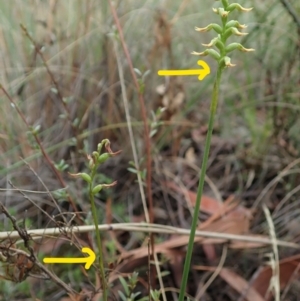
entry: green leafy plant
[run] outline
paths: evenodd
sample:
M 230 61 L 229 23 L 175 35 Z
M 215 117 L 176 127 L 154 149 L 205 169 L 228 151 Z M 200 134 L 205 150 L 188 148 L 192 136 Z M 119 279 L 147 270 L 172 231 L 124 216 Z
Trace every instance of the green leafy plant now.
M 235 10 L 246 12 L 250 11 L 252 8 L 247 9 L 236 3 L 229 4 L 229 0 L 221 0 L 223 7 L 213 8 L 213 11 L 221 17 L 221 24 L 212 23 L 203 28 L 196 27 L 195 30 L 199 32 L 205 32 L 213 30 L 217 33 L 217 37 L 213 38 L 209 44 L 201 44 L 209 49 L 202 52 L 192 52 L 192 54 L 203 56 L 210 56 L 217 61 L 218 65 L 216 76 L 213 87 L 212 97 L 208 127 L 207 138 L 206 136 L 205 146 L 197 194 L 188 246 L 187 254 L 184 267 L 183 277 L 180 290 L 179 301 L 183 301 L 184 299 L 190 266 L 194 241 L 198 220 L 198 215 L 200 207 L 203 190 L 206 171 L 214 123 L 214 119 L 218 105 L 219 91 L 222 73 L 226 68 L 236 66 L 231 63 L 231 58 L 227 55 L 231 52 L 235 50 L 246 52 L 254 51 L 254 49 L 248 49 L 239 43 L 226 44 L 227 40 L 233 35 L 242 36 L 248 33 L 243 33 L 239 30 L 246 28 L 246 26 L 241 24 L 235 20 L 228 20 L 229 14 Z M 213 46 L 217 49 L 212 49 Z
M 123 287 L 124 291 L 125 292 L 119 291 L 118 292 L 119 295 L 122 301 L 145 301 L 150 299 L 147 297 L 138 298 L 138 296 L 142 293 L 140 292 L 134 292 L 135 289 L 138 282 L 138 274 L 139 273 L 135 272 L 133 273 L 127 277 L 127 281 L 124 277 L 119 277 L 119 279 Z M 155 290 L 151 290 L 150 292 L 152 300 L 157 301 L 159 301 L 160 293 L 159 291 Z
M 102 243 L 99 229 L 98 228 L 98 221 L 97 212 L 95 204 L 95 195 L 99 193 L 102 189 L 107 188 L 114 186 L 116 182 L 109 184 L 94 184 L 97 173 L 98 167 L 112 157 L 117 155 L 122 151 L 112 152 L 110 146 L 110 142 L 107 138 L 97 145 L 97 151 L 93 151 L 92 155 L 88 155 L 90 174 L 86 173 L 69 174 L 72 176 L 77 178 L 81 178 L 88 183 L 89 198 L 91 203 L 92 216 L 94 222 L 96 235 L 97 245 L 99 253 L 99 263 L 100 277 L 102 285 L 103 295 L 103 300 L 106 301 L 108 300 L 108 287 L 105 275 L 103 256 L 102 247 Z M 103 147 L 108 151 L 101 154 Z

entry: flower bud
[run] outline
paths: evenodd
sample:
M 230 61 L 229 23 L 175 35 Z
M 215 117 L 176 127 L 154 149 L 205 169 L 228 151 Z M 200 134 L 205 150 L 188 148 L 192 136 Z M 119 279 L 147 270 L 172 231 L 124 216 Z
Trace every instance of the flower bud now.
M 91 158 L 89 161 L 89 168 L 92 170 L 95 166 L 94 160 Z
M 80 173 L 74 174 L 69 173 L 69 175 L 75 178 L 79 178 L 80 177 L 87 182 L 90 183 L 92 182 L 91 178 L 88 174 L 84 173 Z
M 95 195 L 101 191 L 103 187 L 104 186 L 100 184 L 96 186 L 92 189 L 92 194 Z
M 100 142 L 97 146 L 97 151 L 100 155 L 103 146 L 105 142 L 105 140 L 102 140 L 101 143 Z
M 101 154 L 98 158 L 97 161 L 98 164 L 101 164 L 107 161 L 111 156 L 109 153 L 105 153 Z
M 95 161 L 97 161 L 98 157 L 99 157 L 99 153 L 95 151 L 93 151 L 92 155 Z

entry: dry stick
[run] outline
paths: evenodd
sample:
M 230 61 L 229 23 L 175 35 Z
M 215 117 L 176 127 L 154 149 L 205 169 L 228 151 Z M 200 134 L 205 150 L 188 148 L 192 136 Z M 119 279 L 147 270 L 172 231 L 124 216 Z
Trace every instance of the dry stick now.
M 31 126 L 28 123 L 24 115 L 18 107 L 12 98 L 8 93 L 4 87 L 0 84 L 0 88 L 4 93 L 23 121 L 28 129 L 32 134 L 42 153 L 50 168 L 59 181 L 62 187 L 66 189 L 66 185 L 60 173 L 55 167 L 49 156 L 44 148 L 40 139 L 35 131 L 31 130 Z M 68 199 L 75 213 L 78 211 L 76 205 L 70 196 L 68 194 Z M 77 216 L 79 220 L 83 225 L 83 222 L 79 215 L 77 215 Z
M 59 226 L 57 221 L 50 215 L 40 206 L 36 203 L 22 191 L 17 189 L 17 187 L 13 185 L 11 181 L 8 181 L 10 186 L 16 189 L 24 198 L 26 200 L 27 200 L 36 207 L 44 214 L 48 217 L 50 221 L 54 221 L 52 222 L 57 226 Z
M 165 234 L 173 234 L 189 236 L 191 230 L 157 224 L 139 223 L 119 223 L 115 224 L 102 224 L 97 226 L 100 231 L 123 231 Z M 245 235 L 241 235 L 228 233 L 205 231 L 197 230 L 195 235 L 198 237 L 221 239 L 231 242 L 232 241 L 240 241 L 270 245 L 271 245 L 275 242 L 269 238 L 265 236 Z M 54 228 L 42 229 L 28 229 L 27 232 L 31 237 L 32 240 L 38 239 L 42 237 L 52 237 L 61 235 L 62 233 L 82 233 L 94 231 L 96 226 L 92 225 L 86 225 L 84 226 L 78 226 Z M 17 231 L 5 231 L 0 233 L 0 240 L 9 238 L 12 239 L 21 237 Z M 281 247 L 300 249 L 300 244 L 280 240 L 276 240 L 276 244 Z
M 149 217 L 150 223 L 153 223 L 153 205 L 151 185 L 152 168 L 151 147 L 151 142 L 150 138 L 148 125 L 145 104 L 143 94 L 140 89 L 138 81 L 135 73 L 130 55 L 124 38 L 122 28 L 119 21 L 115 8 L 111 1 L 109 0 L 110 7 L 119 35 L 122 46 L 129 66 L 130 72 L 132 76 L 136 90 L 138 94 L 142 118 L 144 126 L 144 136 L 146 148 L 147 160 L 147 186 L 146 184 L 149 209 Z M 154 238 L 152 233 L 150 233 L 151 255 L 151 260 L 154 260 Z M 152 283 L 154 283 L 155 276 L 153 273 L 152 278 L 153 279 Z M 153 268 L 152 273 L 156 270 Z
M 79 137 L 79 133 L 78 129 L 74 124 L 71 119 L 71 114 L 67 105 L 63 98 L 63 97 L 60 91 L 59 86 L 53 75 L 43 54 L 40 48 L 37 44 L 33 38 L 29 33 L 26 27 L 22 24 L 20 24 L 20 26 L 24 33 L 31 42 L 35 49 L 36 53 L 38 53 L 41 58 L 46 69 L 56 90 L 57 95 L 65 111 L 67 119 L 69 122 L 71 126 L 73 133 L 74 137 L 76 138 L 76 142 L 77 150 L 80 150 Z M 81 224 L 85 224 L 84 223 L 80 216 L 75 212 L 78 212 L 78 209 L 76 205 L 69 195 L 68 199 L 75 213 Z M 60 179 L 59 179 L 65 189 L 66 186 L 63 180 L 61 182 L 61 176 Z
M 24 161 L 25 165 L 27 165 L 30 170 L 36 177 L 41 184 L 45 189 L 47 193 L 51 199 L 53 203 L 54 204 L 61 215 L 65 223 L 67 223 L 66 219 L 65 218 L 62 213 L 62 211 L 59 205 L 50 192 L 47 186 L 44 182 L 36 172 L 30 165 L 26 160 L 22 159 Z M 18 193 L 19 192 L 25 197 L 32 203 L 42 211 L 44 210 L 39 206 L 39 205 L 35 203 L 29 198 L 24 194 L 27 192 L 20 190 L 22 189 L 18 189 L 15 187 L 10 183 L 11 186 L 17 189 Z M 51 218 L 56 225 L 57 225 L 57 222 L 46 212 L 43 213 L 47 214 L 50 218 L 51 221 Z

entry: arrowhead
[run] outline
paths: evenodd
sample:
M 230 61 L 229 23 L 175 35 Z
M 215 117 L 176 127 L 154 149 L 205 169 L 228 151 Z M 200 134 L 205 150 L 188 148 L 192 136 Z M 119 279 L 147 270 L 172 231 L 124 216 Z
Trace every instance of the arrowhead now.
M 86 260 L 85 269 L 89 269 L 94 262 L 96 257 L 94 251 L 87 247 L 82 248 L 82 253 L 87 253 L 89 256 L 85 258 L 87 259 Z
M 203 67 L 203 69 L 202 69 L 200 74 L 198 78 L 199 80 L 203 80 L 209 73 L 210 75 L 210 68 L 208 64 L 204 61 L 200 60 L 198 60 L 197 64 Z

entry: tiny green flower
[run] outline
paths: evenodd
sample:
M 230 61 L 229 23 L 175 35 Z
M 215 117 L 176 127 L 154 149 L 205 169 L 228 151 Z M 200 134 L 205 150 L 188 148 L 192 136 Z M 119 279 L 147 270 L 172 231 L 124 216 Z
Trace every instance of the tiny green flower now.
M 212 49 L 208 49 L 204 51 L 199 53 L 200 52 L 195 52 L 195 51 L 190 54 L 204 56 L 210 55 L 213 58 L 218 61 L 220 59 L 220 55 L 216 50 Z
M 244 33 L 240 32 L 237 28 L 233 27 L 228 28 L 225 32 L 224 35 L 225 40 L 226 40 L 233 34 L 239 36 L 244 36 L 248 34 L 249 33 Z
M 210 43 L 208 44 L 206 44 L 202 43 L 202 45 L 206 47 L 210 47 L 214 46 L 217 42 L 218 41 L 218 37 L 217 37 L 213 39 L 212 39 Z
M 230 57 L 226 56 L 224 58 L 224 63 L 226 67 L 234 67 L 235 65 L 236 64 L 231 64 L 231 60 Z
M 226 53 L 228 53 L 232 51 L 237 49 L 237 50 L 245 52 L 250 52 L 255 50 L 251 48 L 249 49 L 248 49 L 244 47 L 239 43 L 232 43 L 228 45 L 225 48 Z
M 206 32 L 211 30 L 212 29 L 219 34 L 223 33 L 222 32 L 222 27 L 219 25 L 215 23 L 212 23 L 207 26 L 203 28 L 201 28 L 195 27 L 195 30 L 201 32 Z
M 218 14 L 223 18 L 227 17 L 229 13 L 230 12 L 223 9 L 225 8 L 221 8 L 215 9 L 217 8 L 212 8 L 213 11 L 217 14 Z
M 224 45 L 222 41 L 220 39 L 220 35 L 217 35 L 219 36 L 211 40 L 212 41 L 208 44 L 204 44 L 202 43 L 203 46 L 208 47 L 216 46 L 220 51 L 223 51 L 225 46 Z
M 240 5 L 241 4 L 235 3 L 233 3 L 226 7 L 226 9 L 230 12 L 231 12 L 236 9 L 240 10 L 238 11 L 248 12 L 252 10 L 254 8 L 245 8 Z
M 226 29 L 230 28 L 231 27 L 235 27 L 240 29 L 244 29 L 248 27 L 245 25 L 240 24 L 237 20 L 230 20 L 230 21 L 226 23 L 225 28 Z

